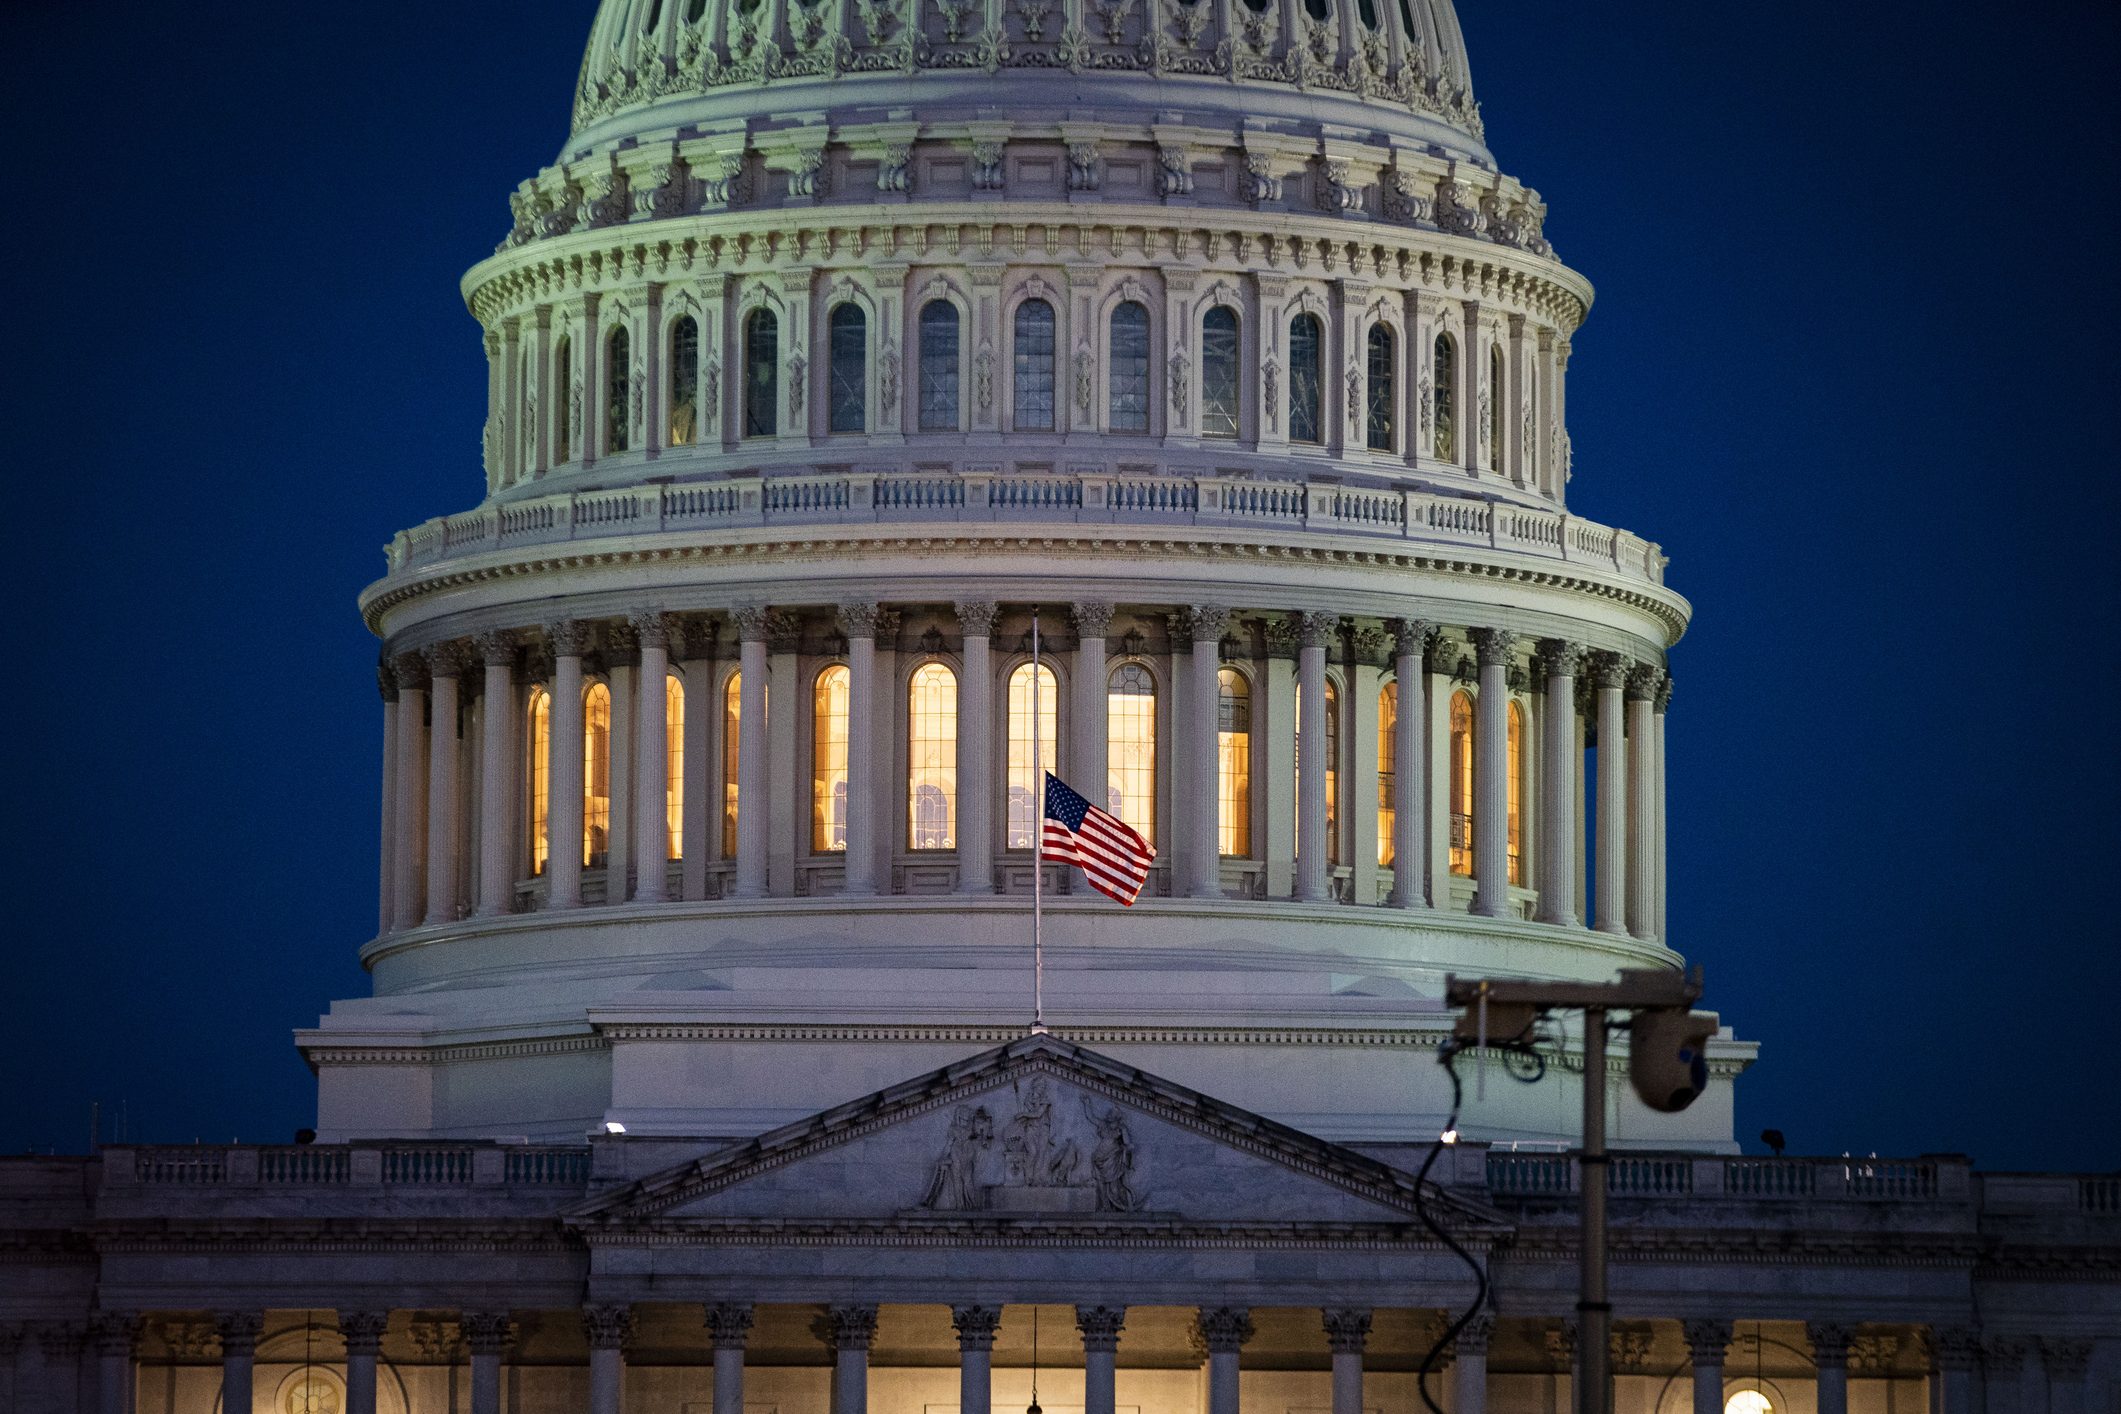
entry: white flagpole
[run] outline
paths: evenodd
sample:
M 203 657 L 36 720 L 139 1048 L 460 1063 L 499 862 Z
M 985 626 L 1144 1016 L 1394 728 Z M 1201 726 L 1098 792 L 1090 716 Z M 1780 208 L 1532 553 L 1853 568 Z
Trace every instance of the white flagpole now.
M 1042 754 L 1041 677 L 1041 647 L 1038 608 L 1034 606 L 1032 626 L 1033 667 L 1030 721 L 1032 740 L 1032 819 L 1034 986 L 1034 1016 L 1031 1029 L 1034 1035 L 1046 1033 L 1048 1029 L 1043 1020 L 1042 888 L 1043 863 L 1042 852 L 1046 797 L 1045 777 Z

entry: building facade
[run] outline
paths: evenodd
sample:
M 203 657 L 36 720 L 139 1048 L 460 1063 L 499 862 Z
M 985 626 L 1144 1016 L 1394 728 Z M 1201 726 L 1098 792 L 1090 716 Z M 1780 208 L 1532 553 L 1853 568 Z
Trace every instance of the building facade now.
M 1058 1414 L 1414 1414 L 1420 1366 L 1450 1414 L 1559 1409 L 1572 1372 L 1580 1038 L 1553 1031 L 1534 1085 L 1490 1059 L 1426 1188 L 1415 1179 L 1447 1115 L 1448 973 L 1602 980 L 1621 967 L 1679 968 L 1665 901 L 1667 658 L 1689 619 L 1658 545 L 1572 512 L 1566 372 L 1592 293 L 1544 237 L 1545 205 L 1488 153 L 1451 0 L 605 0 L 595 20 L 562 157 L 515 192 L 507 238 L 463 283 L 490 361 L 481 502 L 397 535 L 360 608 L 383 644 L 380 881 L 369 996 L 342 1000 L 296 1039 L 320 1081 L 315 1141 L 0 1161 L 0 1373 L 16 1409 L 127 1414 L 623 1411 L 981 1414 L 1034 1400 Z M 1664 1116 L 1614 1085 L 1616 1370 L 1629 1413 L 2087 1414 L 2121 1408 L 2121 1179 L 1971 1173 L 1962 1159 L 1740 1158 L 1730 1094 L 1754 1047 L 1722 1027 L 1701 1101 Z M 1045 1030 L 1032 1031 L 1032 899 L 1039 771 L 1048 768 L 1151 839 L 1159 859 L 1130 910 L 1044 867 Z M 1421 1220 L 1426 1209 L 1485 1265 L 1493 1295 L 1473 1325 L 1428 1358 L 1477 1285 Z

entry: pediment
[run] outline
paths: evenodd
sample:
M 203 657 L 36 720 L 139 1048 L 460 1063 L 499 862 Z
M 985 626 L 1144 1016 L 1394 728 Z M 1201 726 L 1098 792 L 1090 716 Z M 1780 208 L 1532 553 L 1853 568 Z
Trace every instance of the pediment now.
M 1037 1222 L 1404 1225 L 1414 1217 L 1413 1180 L 1396 1169 L 1046 1035 L 1035 1035 L 593 1199 L 572 1216 L 594 1227 L 772 1220 L 823 1222 L 1014 1220 Z M 1444 1198 L 1461 1218 L 1491 1216 Z

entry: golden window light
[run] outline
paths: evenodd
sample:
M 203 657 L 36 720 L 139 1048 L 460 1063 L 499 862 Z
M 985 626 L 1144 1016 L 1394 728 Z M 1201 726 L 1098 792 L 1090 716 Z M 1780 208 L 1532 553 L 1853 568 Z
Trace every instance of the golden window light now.
M 547 865 L 550 843 L 549 810 L 550 695 L 543 687 L 533 689 L 529 700 L 526 738 L 528 749 L 526 778 L 528 782 L 529 872 L 532 877 L 543 876 Z
M 1329 679 L 1325 685 L 1324 699 L 1325 739 L 1325 831 L 1329 866 L 1340 863 L 1338 798 L 1339 770 L 1339 699 L 1336 685 Z M 1302 736 L 1300 726 L 1295 734 L 1294 750 L 1297 761 L 1295 776 L 1295 797 L 1300 812 L 1302 795 L 1301 778 Z M 1295 835 L 1300 853 L 1301 823 L 1300 814 Z
M 1108 810 L 1137 830 L 1153 848 L 1155 842 L 1156 802 L 1156 689 L 1145 666 L 1126 662 L 1113 670 L 1108 680 Z
M 954 849 L 958 723 L 957 678 L 949 667 L 932 661 L 916 669 L 909 684 L 908 767 L 908 847 L 917 850 Z
M 666 802 L 666 857 L 673 860 L 682 858 L 684 811 L 683 784 L 685 757 L 684 737 L 685 723 L 685 692 L 682 680 L 673 674 L 666 677 L 665 702 L 666 758 L 665 784 Z
M 849 714 L 851 675 L 849 667 L 836 664 L 823 669 L 816 678 L 813 701 L 813 822 L 811 846 L 813 853 L 844 851 L 847 844 L 847 813 L 849 782 Z
M 1392 867 L 1395 861 L 1396 808 L 1395 801 L 1398 700 L 1398 683 L 1394 681 L 1385 683 L 1380 690 L 1378 702 L 1377 775 L 1377 821 L 1378 835 L 1377 856 L 1380 867 Z
M 1038 810 L 1041 783 L 1034 772 L 1031 728 L 1033 668 L 1028 662 L 1012 671 L 1008 686 L 1007 849 L 1030 849 L 1042 812 Z M 1045 769 L 1058 773 L 1058 683 L 1052 670 L 1041 664 L 1038 669 L 1038 756 Z
M 608 859 L 611 806 L 611 694 L 604 683 L 592 683 L 584 690 L 583 859 L 584 867 L 603 867 Z
M 1507 714 L 1507 815 L 1508 883 L 1521 887 L 1525 882 L 1523 847 L 1523 806 L 1525 791 L 1524 715 L 1520 704 L 1511 702 Z
M 1449 868 L 1453 874 L 1470 877 L 1473 871 L 1473 829 L 1474 716 L 1472 700 L 1467 693 L 1460 691 L 1452 695 L 1449 711 L 1449 793 L 1450 815 Z
M 1226 667 L 1218 671 L 1218 819 L 1219 853 L 1226 857 L 1247 858 L 1251 855 L 1251 808 L 1250 785 L 1251 750 L 1249 682 L 1239 670 Z
M 740 767 L 741 671 L 731 673 L 725 684 L 723 695 L 722 774 L 723 787 L 722 858 L 734 860 L 737 854 Z

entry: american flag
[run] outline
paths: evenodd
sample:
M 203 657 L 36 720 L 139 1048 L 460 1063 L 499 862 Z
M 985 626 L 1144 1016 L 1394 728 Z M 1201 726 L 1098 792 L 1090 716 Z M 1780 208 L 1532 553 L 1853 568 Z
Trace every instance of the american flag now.
M 1138 832 L 1112 814 L 1091 805 L 1089 801 L 1049 772 L 1045 776 L 1045 798 L 1041 855 L 1044 860 L 1078 865 L 1093 888 L 1130 907 L 1138 896 L 1156 856 L 1154 850 Z

